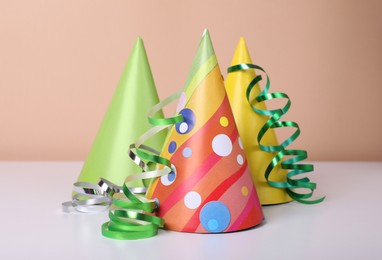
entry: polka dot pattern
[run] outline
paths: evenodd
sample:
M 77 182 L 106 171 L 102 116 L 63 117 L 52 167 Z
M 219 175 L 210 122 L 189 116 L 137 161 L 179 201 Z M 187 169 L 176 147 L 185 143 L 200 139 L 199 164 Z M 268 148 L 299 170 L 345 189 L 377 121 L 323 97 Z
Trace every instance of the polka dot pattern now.
M 229 123 L 228 119 L 226 118 L 228 117 L 222 116 L 220 119 L 220 125 L 224 127 L 227 127 Z
M 248 196 L 248 188 L 245 186 L 244 185 L 241 189 L 241 192 L 243 196 Z
M 174 153 L 177 147 L 177 145 L 175 141 L 171 141 L 169 144 L 168 148 L 168 152 L 172 154 L 173 153 Z
M 243 165 L 244 161 L 244 159 L 242 155 L 240 154 L 238 155 L 237 156 L 237 162 L 239 165 Z
M 187 132 L 188 130 L 188 124 L 186 122 L 182 122 L 181 124 L 180 122 L 179 129 L 179 133 L 183 134 Z
M 177 174 L 176 173 L 175 167 L 174 166 L 172 170 L 169 174 L 162 176 L 161 177 L 161 182 L 164 186 L 168 186 L 172 184 L 176 179 Z
M 175 127 L 176 131 L 180 134 L 186 134 L 190 132 L 194 128 L 195 124 L 195 120 L 196 120 L 194 112 L 190 109 L 188 108 L 184 108 L 178 113 L 183 116 L 184 121 L 176 124 Z
M 164 219 L 166 225 L 166 229 L 183 232 L 210 233 L 232 232 L 253 227 L 261 222 L 262 215 L 251 175 L 247 166 L 247 161 L 231 109 L 229 100 L 222 84 L 220 90 L 213 90 L 214 75 L 220 77 L 221 73 L 216 72 L 216 74 L 209 74 L 208 79 L 191 92 L 183 93 L 178 104 L 177 112 L 184 119 L 169 129 L 164 148 L 160 155 L 178 167 L 169 174 L 152 183 L 146 195 L 150 199 L 157 198 L 161 205 L 155 215 Z M 205 92 L 199 88 L 205 88 Z
M 223 157 L 227 156 L 231 153 L 233 148 L 232 143 L 230 139 L 227 135 L 223 134 L 218 134 L 220 135 L 215 136 L 212 142 L 212 148 L 214 152 L 218 155 Z
M 189 191 L 184 198 L 184 203 L 187 208 L 191 209 L 195 209 L 199 207 L 202 201 L 200 194 L 194 191 Z
M 187 147 L 183 150 L 182 155 L 186 158 L 188 158 L 192 156 L 192 149 L 188 147 Z
M 217 233 L 222 232 L 227 229 L 229 225 L 231 220 L 231 216 L 230 212 L 228 208 L 224 203 L 217 201 L 211 201 L 204 205 L 200 213 L 199 218 L 202 226 L 208 231 L 212 233 Z

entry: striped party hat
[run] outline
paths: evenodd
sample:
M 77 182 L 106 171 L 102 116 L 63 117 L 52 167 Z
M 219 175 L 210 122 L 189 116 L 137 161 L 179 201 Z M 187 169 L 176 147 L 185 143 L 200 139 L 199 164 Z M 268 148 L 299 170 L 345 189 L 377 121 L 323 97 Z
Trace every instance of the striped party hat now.
M 174 167 L 172 172 L 153 181 L 148 189 L 147 197 L 158 201 L 159 207 L 157 215 L 165 220 L 165 229 L 185 232 L 210 233 L 231 232 L 250 228 L 261 223 L 263 219 L 262 211 L 254 184 L 251 177 L 243 148 L 234 119 L 208 31 L 206 29 L 202 38 L 188 78 L 178 104 L 177 112 L 183 116 L 183 121 L 173 126 L 169 131 L 161 156 L 170 160 Z

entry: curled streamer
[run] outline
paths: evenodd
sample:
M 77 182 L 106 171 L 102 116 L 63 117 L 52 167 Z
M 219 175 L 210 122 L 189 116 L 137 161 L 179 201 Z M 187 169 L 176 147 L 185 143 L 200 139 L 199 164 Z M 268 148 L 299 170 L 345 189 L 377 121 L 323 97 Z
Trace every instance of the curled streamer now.
M 261 75 L 257 75 L 249 84 L 246 91 L 246 98 L 253 111 L 261 115 L 270 117 L 269 118 L 257 135 L 257 139 L 260 149 L 265 152 L 276 153 L 275 157 L 272 160 L 265 171 L 264 176 L 269 185 L 276 188 L 285 188 L 289 196 L 296 201 L 306 204 L 313 204 L 322 202 L 325 197 L 313 200 L 308 200 L 311 198 L 316 187 L 316 183 L 311 182 L 309 178 L 305 177 L 299 179 L 295 176 L 311 172 L 315 169 L 312 164 L 297 164 L 307 158 L 307 152 L 304 150 L 285 149 L 300 135 L 300 129 L 297 123 L 292 121 L 279 121 L 288 111 L 291 105 L 288 95 L 280 92 L 269 93 L 270 81 L 268 76 L 264 69 L 259 66 L 252 64 L 246 64 L 242 63 L 228 68 L 228 73 L 243 70 L 256 69 L 265 73 L 266 77 L 266 83 L 264 89 L 252 100 L 250 100 L 250 95 L 256 84 L 262 80 Z M 291 127 L 296 129 L 292 135 L 279 145 L 265 145 L 261 143 L 263 138 L 268 130 L 272 128 L 283 128 L 286 127 Z M 282 98 L 288 100 L 283 108 L 270 110 L 257 108 L 256 104 L 269 100 Z M 274 169 L 280 162 L 282 168 L 288 170 L 285 182 L 275 182 L 268 179 Z M 301 188 L 311 190 L 306 193 L 300 193 L 295 190 Z M 291 158 L 284 159 L 287 155 Z
M 160 227 L 163 227 L 164 223 L 163 219 L 153 215 L 158 207 L 156 200 L 150 200 L 141 195 L 132 192 L 128 186 L 128 183 L 134 180 L 141 179 L 139 180 L 151 179 L 169 174 L 174 168 L 170 161 L 160 156 L 159 152 L 152 148 L 143 144 L 146 141 L 161 131 L 171 127 L 175 124 L 183 121 L 183 115 L 178 115 L 168 118 L 156 118 L 154 115 L 166 105 L 179 98 L 181 92 L 178 92 L 156 105 L 149 111 L 148 118 L 153 127 L 141 136 L 134 144 L 130 145 L 128 153 L 130 157 L 144 172 L 131 175 L 127 177 L 123 186 L 123 192 L 124 196 L 120 198 L 113 197 L 112 202 L 114 209 L 110 210 L 109 215 L 110 220 L 102 225 L 102 234 L 106 237 L 125 240 L 134 239 L 147 238 L 156 235 Z M 161 169 L 152 170 L 152 168 L 159 166 L 162 165 Z
M 112 203 L 112 198 L 114 194 L 123 192 L 123 188 L 112 183 L 101 177 L 97 184 L 92 183 L 88 182 L 77 182 L 73 184 L 73 191 L 72 200 L 62 203 L 62 207 L 64 212 L 69 212 L 76 211 L 86 213 L 93 212 L 97 212 L 104 211 L 108 209 Z M 135 188 L 130 188 L 131 192 L 137 193 L 137 194 L 146 192 L 146 188 L 142 187 L 133 187 Z

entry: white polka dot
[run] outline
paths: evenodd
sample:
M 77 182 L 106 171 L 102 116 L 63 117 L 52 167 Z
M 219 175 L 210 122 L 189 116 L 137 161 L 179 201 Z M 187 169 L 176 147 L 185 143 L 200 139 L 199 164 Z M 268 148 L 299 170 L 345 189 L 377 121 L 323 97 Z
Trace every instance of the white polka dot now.
M 172 171 L 168 174 L 161 176 L 161 182 L 164 186 L 168 186 L 172 184 L 175 180 L 177 175 L 177 173 L 176 169 L 174 165 L 172 165 Z
M 242 165 L 244 162 L 243 156 L 239 154 L 237 157 L 237 161 L 239 165 Z
M 182 153 L 185 158 L 189 158 L 192 154 L 192 149 L 188 147 L 186 147 L 182 152 Z
M 201 203 L 202 200 L 200 194 L 194 191 L 190 191 L 192 192 L 189 192 L 185 195 L 184 200 L 185 206 L 190 209 L 195 209 L 199 207 Z
M 240 137 L 238 137 L 238 142 L 241 149 L 243 149 L 243 145 Z
M 179 132 L 182 133 L 186 133 L 188 129 L 188 124 L 186 122 L 182 122 L 179 126 Z
M 215 136 L 212 142 L 212 148 L 215 153 L 220 156 L 225 157 L 223 156 L 228 156 L 232 151 L 232 143 L 230 139 L 227 135 L 223 134 L 218 134 L 220 135 Z

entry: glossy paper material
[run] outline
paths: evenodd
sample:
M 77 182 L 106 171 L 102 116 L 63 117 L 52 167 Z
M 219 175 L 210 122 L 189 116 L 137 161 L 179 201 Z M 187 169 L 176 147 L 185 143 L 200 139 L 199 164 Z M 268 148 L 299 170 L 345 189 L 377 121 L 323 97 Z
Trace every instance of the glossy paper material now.
M 126 66 L 108 109 L 105 115 L 90 152 L 86 160 L 78 181 L 97 183 L 101 176 L 114 184 L 122 186 L 126 177 L 131 174 L 142 171 L 128 156 L 128 151 L 130 144 L 135 142 L 139 136 L 150 128 L 146 115 L 150 108 L 160 101 L 159 100 L 151 71 L 142 39 L 138 38 L 132 51 Z M 147 144 L 156 149 L 161 150 L 166 135 L 163 131 L 148 141 Z M 142 180 L 137 180 L 132 183 L 133 186 L 142 186 Z
M 228 74 L 225 83 L 228 96 L 236 122 L 243 144 L 251 172 L 258 194 L 260 201 L 262 205 L 275 204 L 287 202 L 292 200 L 288 195 L 285 189 L 276 188 L 269 186 L 264 176 L 267 167 L 273 158 L 275 153 L 261 151 L 257 140 L 257 136 L 260 130 L 267 121 L 268 117 L 255 113 L 251 108 L 246 99 L 246 91 L 248 86 L 252 79 L 256 76 L 255 71 L 251 70 L 233 72 Z M 239 42 L 231 66 L 243 63 L 252 63 L 245 41 L 242 37 Z M 287 172 L 278 165 L 271 176 L 270 180 L 275 181 L 285 181 Z M 274 145 L 278 144 L 277 138 L 273 129 L 268 129 L 269 133 L 263 137 L 263 144 Z M 251 95 L 251 99 L 260 93 L 260 88 L 257 84 L 252 91 Z M 261 109 L 266 109 L 264 102 L 257 105 Z
M 178 123 L 170 130 L 161 155 L 169 159 L 176 169 L 171 173 L 155 180 L 149 188 L 147 196 L 157 200 L 159 204 L 158 216 L 163 218 L 167 229 L 186 232 L 211 233 L 230 232 L 249 228 L 261 223 L 263 218 L 262 211 L 253 182 L 251 178 L 246 159 L 231 110 L 221 74 L 211 42 L 208 31 L 203 36 L 196 56 L 177 109 L 184 118 L 184 122 Z

